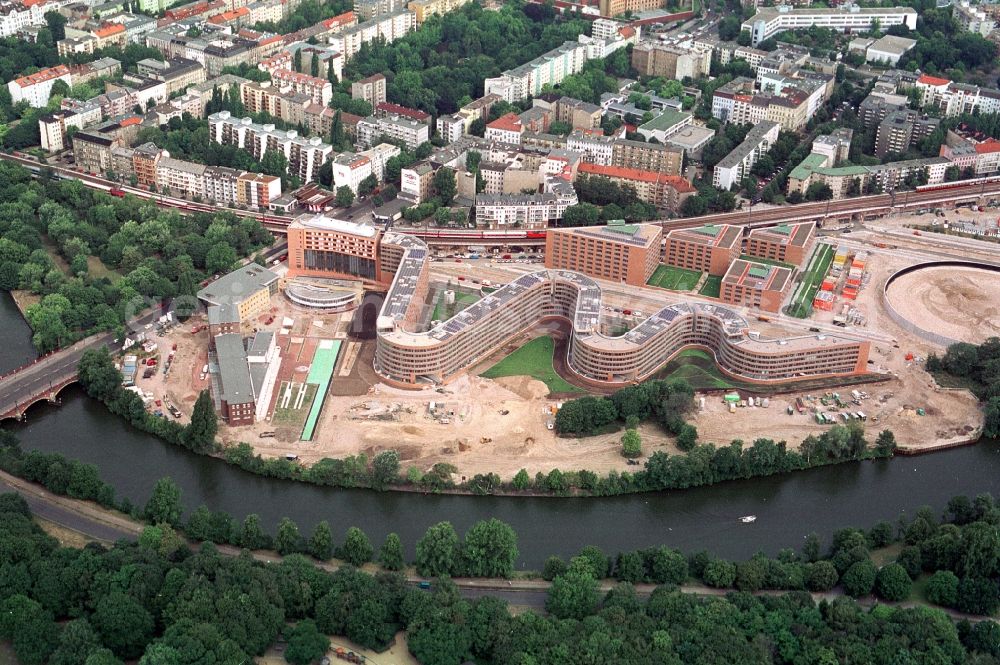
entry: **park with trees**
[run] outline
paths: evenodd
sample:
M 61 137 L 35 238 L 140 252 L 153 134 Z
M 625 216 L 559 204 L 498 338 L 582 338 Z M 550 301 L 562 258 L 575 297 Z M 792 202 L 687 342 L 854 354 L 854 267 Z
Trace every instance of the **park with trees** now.
M 38 527 L 22 497 L 0 494 L 0 639 L 9 642 L 22 665 L 50 663 L 79 665 L 237 663 L 258 656 L 282 639 L 285 661 L 298 665 L 316 662 L 329 649 L 331 636 L 343 636 L 361 646 L 381 652 L 404 630 L 412 656 L 429 665 L 457 665 L 467 661 L 505 663 L 562 663 L 570 652 L 583 662 L 674 663 L 996 663 L 1000 657 L 1000 627 L 993 621 L 954 619 L 931 603 L 975 616 L 996 613 L 1000 511 L 990 495 L 952 498 L 941 518 L 925 507 L 893 524 L 881 521 L 869 530 L 846 528 L 834 533 L 826 553 L 815 533 L 806 538 L 801 552 L 782 550 L 774 558 L 761 554 L 740 563 L 660 546 L 611 556 L 591 545 L 568 560 L 548 559 L 541 576 L 549 582 L 544 612 L 513 612 L 496 597 L 464 598 L 450 574 L 507 576 L 517 556 L 515 533 L 496 519 L 474 525 L 461 542 L 449 523 L 432 526 L 417 545 L 416 571 L 436 576 L 429 591 L 410 585 L 402 572 L 399 538 L 388 537 L 378 559 L 388 564 L 375 574 L 357 569 L 374 551 L 360 530 L 349 531 L 341 549 L 343 565 L 320 568 L 299 552 L 319 543 L 321 561 L 328 557 L 332 536 L 318 525 L 307 543 L 284 519 L 278 535 L 291 546 L 280 560 L 264 563 L 248 550 L 275 545 L 250 515 L 241 527 L 200 507 L 182 525 L 179 492 L 165 479 L 155 489 L 141 514 L 161 522 L 145 527 L 136 542 L 66 548 Z M 6 461 L 16 442 L 5 433 L 0 441 L 0 457 Z M 912 597 L 915 580 L 925 588 L 914 607 L 895 604 Z M 245 548 L 238 554 L 222 554 L 215 539 Z M 727 590 L 725 595 L 704 595 L 695 584 Z M 818 601 L 809 593 L 837 592 Z M 188 543 L 199 528 L 202 544 Z

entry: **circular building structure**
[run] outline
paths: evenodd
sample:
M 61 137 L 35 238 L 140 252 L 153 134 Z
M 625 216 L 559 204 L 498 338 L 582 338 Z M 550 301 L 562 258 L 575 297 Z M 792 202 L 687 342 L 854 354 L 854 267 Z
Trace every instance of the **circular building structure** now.
M 293 279 L 286 283 L 284 290 L 286 297 L 295 304 L 311 308 L 334 312 L 350 311 L 358 306 L 361 296 L 361 290 L 347 288 L 340 282 L 318 280 L 314 279 Z
M 883 303 L 891 318 L 904 329 L 928 341 L 945 346 L 959 342 L 980 343 L 991 336 L 1000 336 L 1000 266 L 982 262 L 955 260 L 926 262 L 903 268 L 889 277 L 883 291 Z

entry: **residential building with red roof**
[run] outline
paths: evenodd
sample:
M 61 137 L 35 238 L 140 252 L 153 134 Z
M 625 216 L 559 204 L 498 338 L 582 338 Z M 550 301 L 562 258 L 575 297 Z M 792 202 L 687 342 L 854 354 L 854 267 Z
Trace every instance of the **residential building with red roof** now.
M 696 194 L 697 190 L 683 177 L 666 173 L 629 168 L 588 163 L 580 163 L 578 174 L 593 177 L 604 177 L 619 185 L 627 185 L 634 188 L 640 200 L 652 204 L 658 208 L 673 212 L 679 211 L 680 207 L 687 198 Z
M 63 81 L 68 86 L 72 85 L 72 77 L 69 67 L 61 64 L 54 67 L 43 69 L 33 74 L 21 77 L 7 83 L 8 89 L 14 104 L 25 100 L 31 107 L 42 108 L 47 104 L 51 94 L 51 90 L 56 81 Z
M 487 124 L 485 131 L 485 138 L 489 141 L 497 141 L 510 144 L 519 145 L 524 128 L 521 118 L 516 113 L 508 113 Z
M 396 115 L 412 119 L 422 123 L 429 124 L 431 120 L 430 114 L 420 110 L 392 103 L 385 101 L 376 104 L 374 108 L 374 116 L 381 118 Z

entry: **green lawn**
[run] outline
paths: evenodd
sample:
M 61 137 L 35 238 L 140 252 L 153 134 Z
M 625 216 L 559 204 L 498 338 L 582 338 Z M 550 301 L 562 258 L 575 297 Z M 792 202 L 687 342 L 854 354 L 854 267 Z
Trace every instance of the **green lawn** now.
M 484 378 L 497 378 L 511 376 L 530 376 L 545 383 L 551 392 L 555 393 L 574 392 L 581 392 L 579 388 L 567 382 L 558 375 L 553 366 L 554 341 L 550 336 L 543 336 L 530 341 L 481 374 Z
M 700 349 L 686 349 L 680 353 L 665 366 L 658 374 L 657 378 L 666 380 L 675 379 L 685 379 L 695 390 L 721 389 L 726 390 L 738 387 L 733 381 L 721 373 L 710 354 Z
M 701 276 L 701 272 L 660 264 L 655 271 L 647 283 L 648 285 L 671 290 L 684 291 L 689 291 L 695 287 Z
M 466 293 L 459 291 L 455 291 L 455 305 L 447 305 L 444 300 L 443 291 L 439 296 L 432 315 L 433 320 L 443 321 L 453 316 L 478 301 L 480 298 L 479 294 Z
M 808 318 L 812 312 L 812 302 L 820 286 L 828 271 L 835 253 L 833 246 L 828 244 L 821 244 L 813 254 L 802 280 L 793 297 L 792 303 L 788 309 L 788 314 L 798 318 Z
M 718 298 L 721 292 L 722 276 L 717 276 L 709 275 L 704 282 L 698 294 L 708 297 Z

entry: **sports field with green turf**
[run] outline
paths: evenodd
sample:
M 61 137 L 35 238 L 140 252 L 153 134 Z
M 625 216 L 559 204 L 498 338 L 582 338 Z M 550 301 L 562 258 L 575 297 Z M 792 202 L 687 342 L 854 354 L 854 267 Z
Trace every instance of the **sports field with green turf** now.
M 701 272 L 660 264 L 647 282 L 648 285 L 671 290 L 684 291 L 689 291 L 695 287 L 701 276 Z
M 554 341 L 550 336 L 544 336 L 532 340 L 504 358 L 480 375 L 486 378 L 497 378 L 511 376 L 530 376 L 545 383 L 551 393 L 582 392 L 579 388 L 567 382 L 558 375 L 553 367 Z
M 709 275 L 703 283 L 701 288 L 699 290 L 699 294 L 703 296 L 717 298 L 720 296 L 721 292 L 722 277 L 715 275 Z

